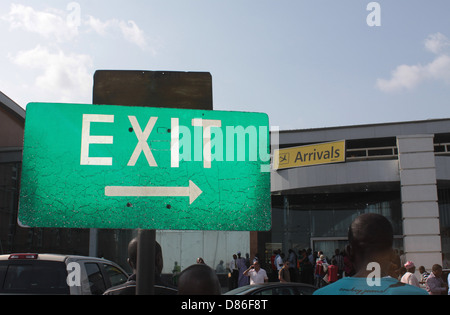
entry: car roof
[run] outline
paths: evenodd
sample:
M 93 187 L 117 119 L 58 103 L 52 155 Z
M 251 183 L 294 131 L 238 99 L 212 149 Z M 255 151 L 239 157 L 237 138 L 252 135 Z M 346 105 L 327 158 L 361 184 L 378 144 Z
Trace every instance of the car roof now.
M 109 262 L 109 261 L 102 258 L 74 255 L 57 254 L 33 253 L 10 253 L 12 254 L 8 254 L 0 255 L 0 261 L 10 260 L 9 259 L 11 255 L 31 254 L 35 255 L 36 254 L 38 255 L 36 259 L 34 260 L 43 260 L 48 261 L 65 262 L 68 258 L 72 261 L 85 260 L 94 260 L 98 261 Z

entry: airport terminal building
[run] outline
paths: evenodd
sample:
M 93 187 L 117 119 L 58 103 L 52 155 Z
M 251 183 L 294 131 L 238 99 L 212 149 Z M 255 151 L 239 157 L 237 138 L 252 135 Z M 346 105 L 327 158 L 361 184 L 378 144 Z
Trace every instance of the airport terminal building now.
M 266 232 L 192 231 L 157 231 L 157 239 L 164 249 L 164 273 L 171 273 L 175 261 L 184 268 L 195 262 L 197 256 L 202 256 L 209 265 L 215 267 L 222 259 L 227 266 L 233 253 L 238 251 L 269 260 L 273 250 L 280 248 L 286 253 L 291 248 L 297 251 L 304 248 L 323 251 L 330 258 L 336 248 L 345 249 L 348 226 L 357 215 L 368 212 L 381 213 L 392 222 L 395 233 L 394 248 L 405 251 L 407 260 L 412 260 L 417 266 L 424 265 L 429 271 L 436 262 L 445 267 L 450 251 L 450 118 L 446 119 L 324 128 L 279 131 L 279 150 L 278 169 L 271 172 L 272 214 L 272 229 Z M 0 253 L 25 252 L 80 254 L 101 256 L 117 262 L 125 267 L 127 255 L 126 250 L 128 242 L 136 233 L 132 230 L 104 230 L 41 228 L 23 228 L 18 225 L 17 218 L 20 183 L 25 110 L 0 92 L 0 218 Z
M 282 248 L 285 253 L 289 248 L 296 249 L 309 248 L 321 250 L 331 258 L 336 248 L 344 249 L 347 242 L 347 230 L 354 218 L 363 213 L 372 212 L 384 215 L 391 221 L 395 233 L 394 248 L 405 251 L 407 261 L 411 260 L 418 266 L 423 265 L 429 270 L 436 262 L 442 265 L 450 254 L 450 119 L 431 120 L 300 130 L 280 131 L 279 152 L 290 152 L 290 159 L 317 160 L 325 154 L 318 145 L 329 142 L 329 153 L 339 145 L 345 144 L 345 157 L 337 163 L 326 161 L 322 164 L 303 166 L 290 165 L 273 171 L 271 179 L 272 203 L 272 230 L 268 233 L 260 233 L 257 238 L 265 243 L 265 252 L 270 254 L 273 248 Z M 297 149 L 287 151 L 292 146 Z M 305 155 L 301 150 L 309 150 Z M 286 160 L 286 155 L 278 158 Z

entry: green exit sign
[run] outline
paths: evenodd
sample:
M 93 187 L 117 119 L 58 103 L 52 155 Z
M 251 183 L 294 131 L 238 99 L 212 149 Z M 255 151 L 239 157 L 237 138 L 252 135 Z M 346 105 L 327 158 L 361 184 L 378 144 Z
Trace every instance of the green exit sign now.
M 19 220 L 21 224 L 32 227 L 141 229 L 260 231 L 270 229 L 271 223 L 269 126 L 267 114 L 258 113 L 102 105 L 31 103 L 27 105 L 19 211 Z

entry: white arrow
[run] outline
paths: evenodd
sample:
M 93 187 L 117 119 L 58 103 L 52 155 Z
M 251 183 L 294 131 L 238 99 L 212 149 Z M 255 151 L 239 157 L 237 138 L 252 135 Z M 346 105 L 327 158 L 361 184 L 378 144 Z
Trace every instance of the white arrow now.
M 154 187 L 132 186 L 105 186 L 105 196 L 114 197 L 189 197 L 190 203 L 191 205 L 203 191 L 200 188 L 189 179 L 189 187 Z

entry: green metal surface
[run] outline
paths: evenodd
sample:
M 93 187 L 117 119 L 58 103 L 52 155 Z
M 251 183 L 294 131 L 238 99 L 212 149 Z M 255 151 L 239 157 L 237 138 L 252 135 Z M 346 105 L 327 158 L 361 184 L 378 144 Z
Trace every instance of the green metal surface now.
M 20 224 L 32 227 L 151 229 L 174 230 L 215 230 L 256 231 L 269 230 L 271 225 L 270 172 L 268 118 L 266 114 L 256 113 L 103 105 L 31 103 L 27 106 L 19 212 Z

